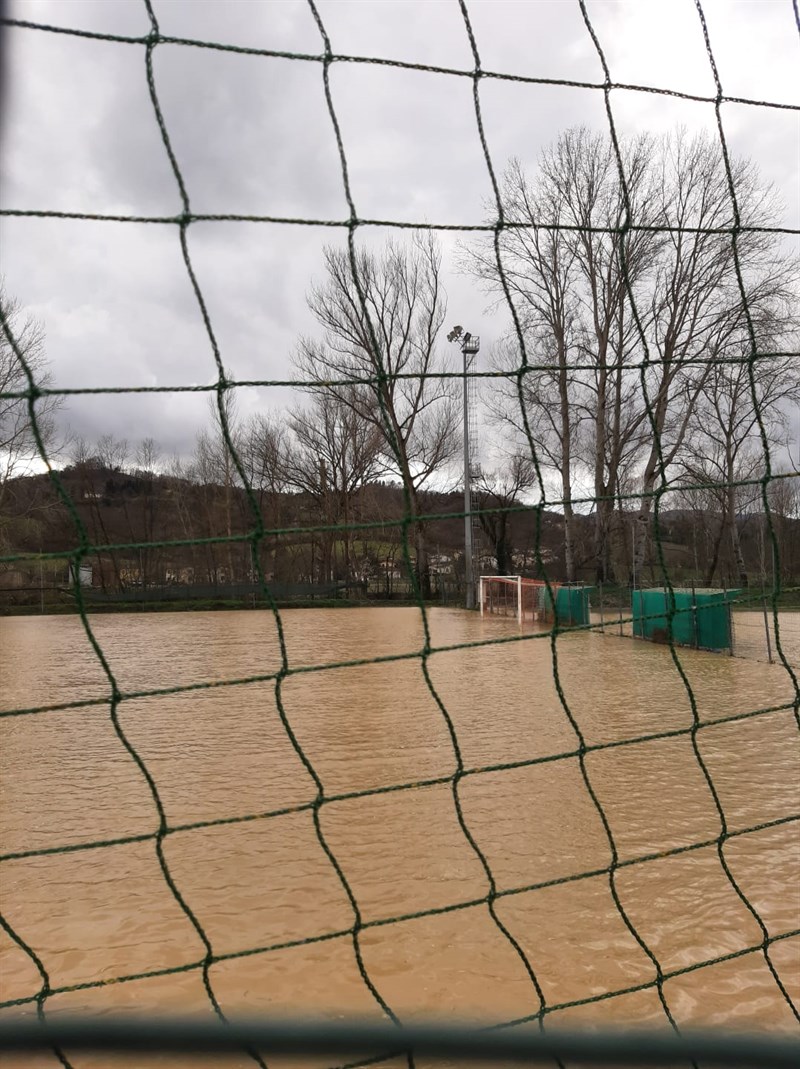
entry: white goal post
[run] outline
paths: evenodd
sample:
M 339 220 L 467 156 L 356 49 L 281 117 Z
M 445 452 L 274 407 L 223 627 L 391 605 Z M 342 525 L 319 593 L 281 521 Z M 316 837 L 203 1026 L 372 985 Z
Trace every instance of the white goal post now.
M 535 621 L 547 618 L 547 607 L 549 600 L 546 595 L 547 588 L 544 581 L 526 578 L 518 575 L 482 575 L 479 580 L 479 604 L 481 615 L 494 614 L 515 617 L 518 623 L 522 624 L 526 618 Z

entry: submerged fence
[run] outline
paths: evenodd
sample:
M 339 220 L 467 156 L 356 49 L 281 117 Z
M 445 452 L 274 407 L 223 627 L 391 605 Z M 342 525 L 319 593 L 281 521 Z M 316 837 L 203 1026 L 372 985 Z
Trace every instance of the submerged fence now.
M 782 655 L 791 666 L 800 666 L 800 608 L 797 604 L 798 588 L 784 590 L 781 600 L 786 607 L 774 610 L 771 592 L 765 589 L 728 590 L 724 588 L 674 587 L 671 591 L 665 588 L 630 588 L 598 584 L 592 591 L 592 623 L 603 633 L 645 639 L 666 644 L 672 641 L 680 646 L 729 654 L 736 657 L 779 664 Z M 674 606 L 669 608 L 671 596 Z

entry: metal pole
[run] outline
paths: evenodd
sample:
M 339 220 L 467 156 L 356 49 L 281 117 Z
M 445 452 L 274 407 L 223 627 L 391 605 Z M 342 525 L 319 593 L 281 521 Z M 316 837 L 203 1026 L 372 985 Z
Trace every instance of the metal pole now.
M 735 655 L 735 645 L 734 628 L 731 604 L 728 600 L 727 607 L 728 633 L 729 643 L 729 649 L 731 658 Z
M 726 610 L 728 633 L 728 643 L 729 655 L 733 656 L 734 652 L 733 647 L 733 639 L 732 618 L 730 602 L 725 581 L 723 581 L 723 600 Z
M 517 576 L 517 594 L 518 598 L 517 613 L 517 623 L 521 626 L 523 622 L 522 588 L 522 580 L 521 576 Z
M 464 383 L 463 388 L 463 436 L 464 458 L 464 517 L 465 573 L 466 596 L 465 603 L 467 609 L 474 609 L 473 547 L 472 543 L 471 490 L 469 425 L 469 382 L 467 374 L 468 368 L 467 362 L 468 356 L 466 343 L 462 346 Z
M 767 649 L 769 663 L 772 664 L 773 662 L 769 624 L 766 595 L 762 593 L 762 600 Z
M 696 595 L 695 586 L 695 582 L 693 579 L 692 584 L 692 597 L 691 610 L 693 648 L 699 648 L 699 633 L 697 615 Z
M 480 613 L 482 617 L 484 614 L 484 579 L 482 575 L 479 580 L 479 603 Z

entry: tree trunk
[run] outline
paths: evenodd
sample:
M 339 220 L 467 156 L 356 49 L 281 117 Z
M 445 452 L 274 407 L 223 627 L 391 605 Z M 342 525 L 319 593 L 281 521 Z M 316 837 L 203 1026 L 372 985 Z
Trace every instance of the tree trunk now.
M 351 576 L 351 543 L 352 533 L 350 527 L 350 516 L 349 512 L 350 492 L 346 489 L 343 496 L 342 507 L 344 523 L 343 537 L 344 535 L 343 552 L 344 582 L 349 583 Z
M 232 583 L 236 580 L 234 565 L 234 549 L 232 541 L 232 497 L 231 493 L 232 485 L 231 461 L 227 447 L 223 443 L 225 462 L 225 491 L 224 495 L 225 527 L 227 539 L 228 583 Z
M 608 517 L 606 508 L 604 478 L 606 416 L 607 397 L 606 393 L 607 373 L 603 365 L 605 361 L 605 346 L 603 343 L 600 354 L 601 366 L 598 378 L 597 405 L 595 413 L 594 458 L 594 488 L 595 502 L 594 551 L 596 580 L 602 583 L 605 579 L 605 551 L 607 523 Z
M 571 435 L 573 414 L 570 402 L 567 372 L 567 357 L 565 341 L 562 337 L 559 341 L 559 391 L 561 426 L 562 494 L 564 522 L 564 545 L 566 581 L 571 583 L 575 581 L 573 511 L 571 500 Z
M 719 528 L 715 540 L 711 558 L 706 575 L 705 582 L 708 587 L 712 584 L 719 560 L 719 553 L 726 524 L 725 515 L 721 517 Z
M 649 519 L 657 476 L 662 463 L 666 467 L 670 464 L 680 448 L 689 426 L 690 416 L 699 393 L 708 374 L 708 368 L 702 373 L 700 379 L 692 386 L 693 396 L 687 406 L 668 452 L 659 454 L 659 448 L 663 443 L 663 436 L 670 404 L 670 394 L 676 370 L 665 370 L 658 389 L 653 420 L 654 428 L 651 424 L 652 440 L 643 478 L 643 486 L 640 508 L 636 520 L 636 532 L 634 550 L 635 572 L 640 575 L 643 565 L 649 531 Z M 665 368 L 669 365 L 665 360 Z
M 648 537 L 650 530 L 650 516 L 659 460 L 655 439 L 652 444 L 644 474 L 641 500 L 634 527 L 633 542 L 633 569 L 636 576 L 641 575 L 643 569 Z M 656 411 L 656 435 L 660 436 L 663 430 L 666 413 L 665 407 L 659 407 Z
M 736 511 L 735 488 L 732 484 L 733 478 L 729 475 L 727 492 L 728 502 L 727 506 L 729 531 L 733 559 L 736 567 L 740 586 L 746 589 L 749 585 L 749 577 L 741 546 L 738 528 Z
M 609 537 L 613 511 L 613 502 L 602 499 L 596 502 L 594 541 L 595 573 L 597 582 L 606 582 L 609 576 Z M 602 497 L 607 496 L 603 490 Z
M 564 545 L 566 581 L 569 583 L 575 583 L 574 537 L 574 528 L 573 524 L 574 516 L 571 501 L 565 501 L 564 508 Z
M 569 402 L 566 395 L 566 378 L 565 374 L 561 397 L 562 411 L 562 493 L 564 524 L 564 546 L 566 581 L 570 583 L 575 582 L 574 540 L 573 509 L 571 499 L 571 436 Z
M 749 576 L 741 545 L 735 513 L 731 522 L 731 534 L 733 554 L 737 569 L 738 577 L 740 586 L 744 588 L 749 587 Z
M 414 519 L 415 567 L 415 576 L 422 599 L 431 599 L 431 590 L 430 571 L 426 535 L 423 522 L 416 519 L 420 513 L 417 491 L 404 451 L 400 457 L 400 467 L 402 479 L 407 491 L 411 515 Z
M 417 521 L 415 524 L 416 578 L 422 598 L 427 600 L 431 598 L 431 586 L 430 571 L 424 523 Z
M 504 515 L 500 521 L 494 546 L 497 571 L 498 575 L 509 575 L 511 570 L 510 559 L 510 548 L 507 531 L 506 515 Z

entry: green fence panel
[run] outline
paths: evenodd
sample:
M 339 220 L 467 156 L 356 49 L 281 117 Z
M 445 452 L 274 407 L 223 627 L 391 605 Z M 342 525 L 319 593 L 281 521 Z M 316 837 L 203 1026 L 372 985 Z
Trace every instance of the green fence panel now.
M 675 644 L 710 650 L 730 650 L 732 642 L 730 615 L 730 604 L 738 596 L 739 590 L 676 589 L 674 593 L 674 612 L 672 616 L 672 637 Z M 632 591 L 633 636 L 664 643 L 669 642 L 669 593 L 663 589 Z
M 594 588 L 585 586 L 556 586 L 555 591 L 555 602 L 559 625 L 588 625 L 590 621 L 590 614 L 589 595 Z M 545 604 L 552 613 L 552 599 L 549 592 L 545 589 Z

